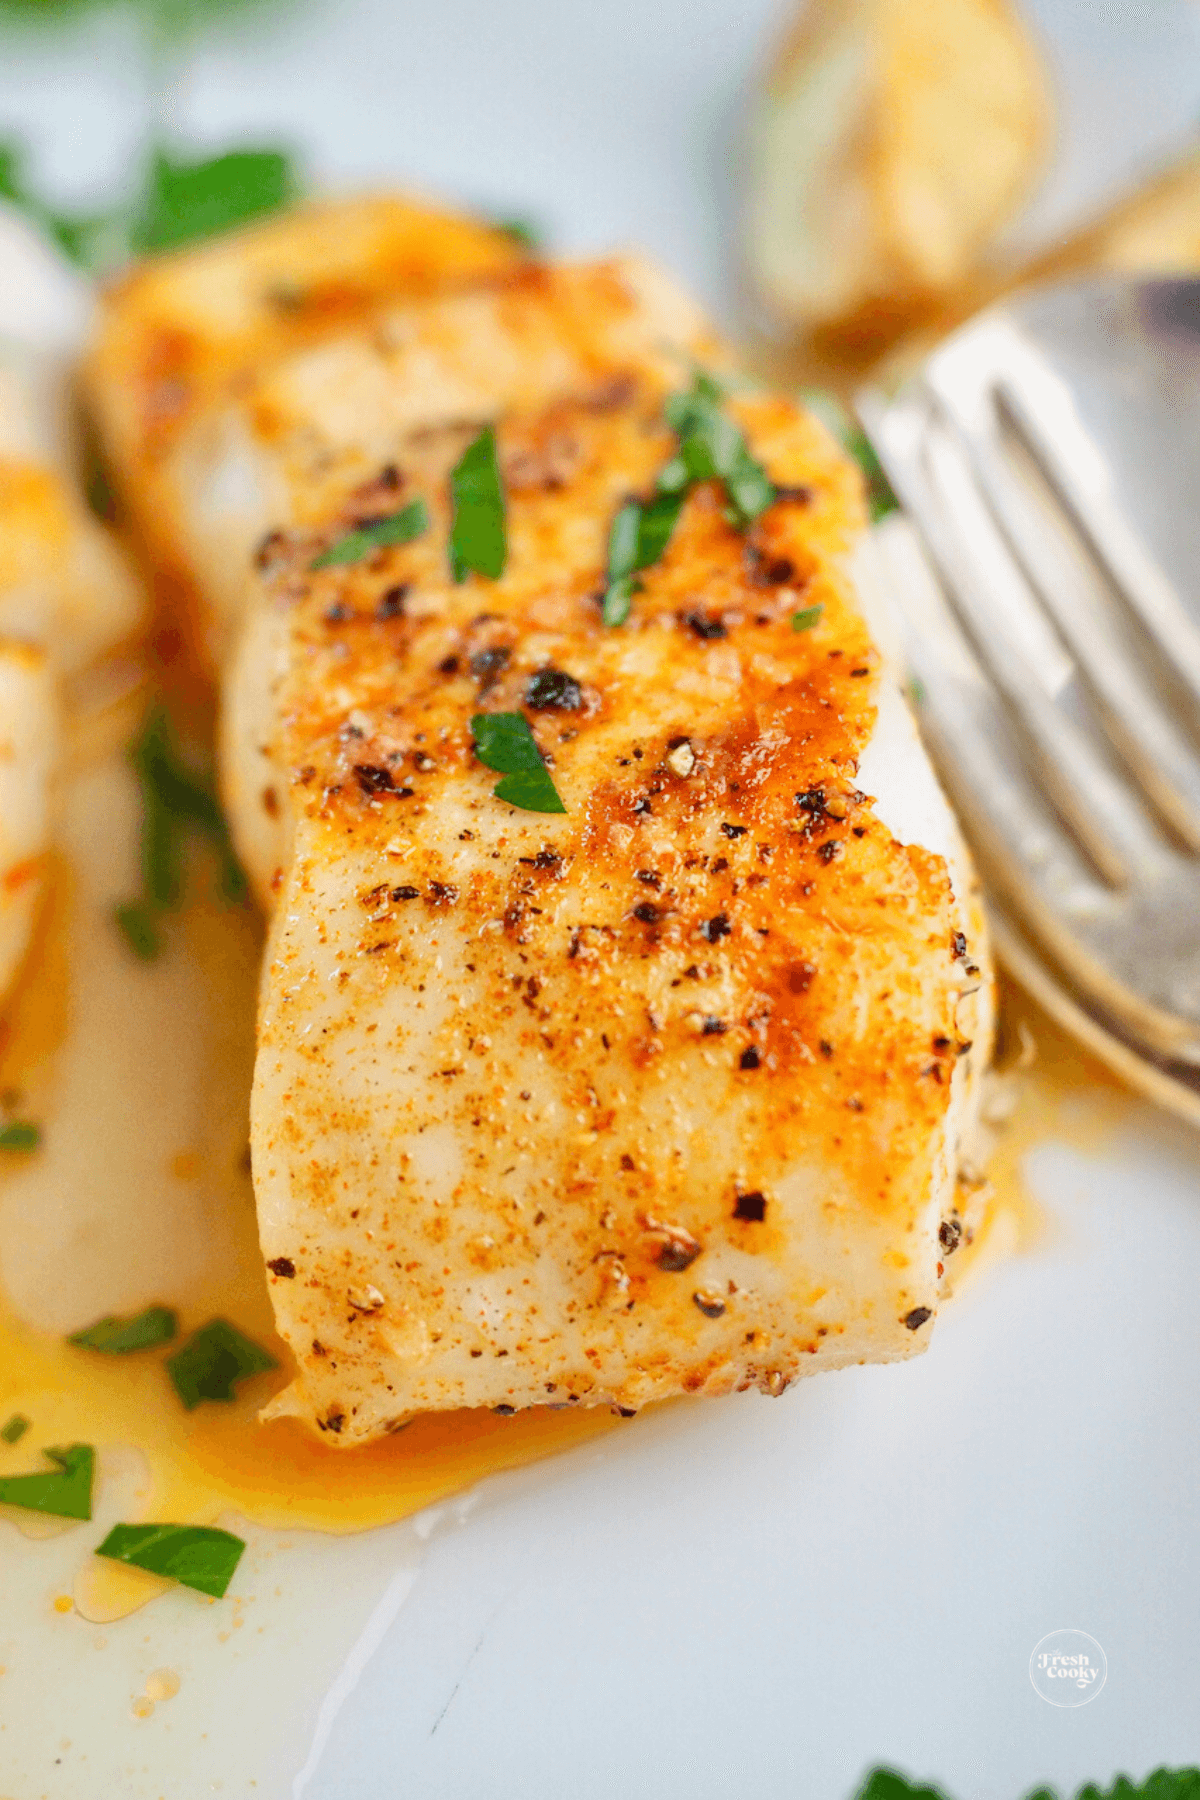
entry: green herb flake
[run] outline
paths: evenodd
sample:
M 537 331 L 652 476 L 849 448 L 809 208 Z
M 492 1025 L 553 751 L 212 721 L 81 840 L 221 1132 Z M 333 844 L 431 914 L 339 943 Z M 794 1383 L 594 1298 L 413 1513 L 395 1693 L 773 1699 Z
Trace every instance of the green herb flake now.
M 119 904 L 114 910 L 115 921 L 132 951 L 141 961 L 154 961 L 162 951 L 161 936 L 155 923 L 151 908 L 141 901 Z
M 866 480 L 869 513 L 872 525 L 898 509 L 899 503 L 871 444 L 861 429 L 853 428 L 845 440 L 845 447 L 858 463 Z
M 661 469 L 650 501 L 626 500 L 616 515 L 610 532 L 607 586 L 602 606 L 603 622 L 611 627 L 625 623 L 636 587 L 631 577 L 660 560 L 674 531 L 685 498 L 695 483 L 716 479 L 725 486 L 730 523 L 744 531 L 775 499 L 775 489 L 761 466 L 750 454 L 741 430 L 720 409 L 726 390 L 713 376 L 697 368 L 690 391 L 669 396 L 664 409 L 666 420 L 679 439 L 678 452 Z
M 48 1448 L 42 1454 L 57 1467 L 51 1473 L 38 1473 L 0 1478 L 0 1502 L 55 1516 L 85 1520 L 90 1519 L 95 1456 L 92 1445 L 74 1444 L 65 1448 Z
M 1176 1770 L 1162 1768 L 1153 1772 L 1140 1786 L 1121 1776 L 1115 1779 L 1111 1788 L 1102 1789 L 1091 1783 L 1077 1790 L 1076 1800 L 1200 1800 L 1200 1768 L 1190 1767 Z M 881 1768 L 869 1773 L 854 1800 L 951 1800 L 941 1788 L 911 1783 L 895 1771 Z M 1025 1800 L 1059 1800 L 1055 1789 L 1043 1785 L 1027 1795 Z
M 59 214 L 36 194 L 25 178 L 23 152 L 17 144 L 9 142 L 0 145 L 0 198 L 18 207 L 60 247 L 69 259 L 85 266 L 91 266 L 92 238 L 108 223 L 107 219 L 72 218 Z
M 141 860 L 143 896 L 114 909 L 115 922 L 132 950 L 141 960 L 154 960 L 161 948 L 155 915 L 178 905 L 183 893 L 183 840 L 188 829 L 196 830 L 210 841 L 219 857 L 221 894 L 232 904 L 241 903 L 247 892 L 246 879 L 232 847 L 225 819 L 210 776 L 191 769 L 178 752 L 166 712 L 159 706 L 152 708 L 128 753 L 142 792 Z
M 328 567 L 353 564 L 364 559 L 380 548 L 405 544 L 424 533 L 429 527 L 429 514 L 424 501 L 418 497 L 396 513 L 362 526 L 339 538 L 309 565 L 314 571 Z
M 15 1445 L 31 1427 L 31 1419 L 19 1413 L 14 1413 L 0 1430 L 0 1440 L 10 1445 Z
M 1110 1789 L 1102 1789 L 1090 1784 L 1079 1790 L 1076 1800 L 1200 1800 L 1200 1769 L 1193 1767 L 1171 1770 L 1164 1767 L 1152 1772 L 1141 1785 L 1135 1784 L 1126 1777 L 1117 1777 Z
M 146 192 L 129 234 L 135 254 L 169 250 L 213 236 L 283 208 L 299 195 L 299 183 L 290 157 L 277 150 L 239 150 L 201 161 L 175 160 L 160 149 L 153 157 Z
M 521 809 L 541 813 L 566 813 L 566 808 L 557 792 L 527 720 L 522 713 L 475 714 L 470 721 L 476 755 L 487 766 L 505 776 L 493 790 L 495 796 Z
M 23 199 L 24 185 L 21 176 L 21 153 L 15 143 L 9 141 L 0 143 L 0 198 L 19 205 Z
M 277 210 L 298 196 L 300 185 L 289 157 L 278 151 L 236 151 L 196 162 L 178 161 L 160 150 L 153 156 L 136 198 L 130 203 L 96 215 L 61 214 L 39 197 L 26 180 L 19 146 L 0 143 L 0 196 L 21 207 L 73 262 L 96 273 L 110 273 L 134 254 L 178 248 Z M 48 0 L 26 0 L 30 7 L 44 6 Z
M 243 1540 L 219 1528 L 161 1523 L 137 1525 L 117 1524 L 95 1551 L 98 1555 L 141 1568 L 218 1599 L 224 1596 L 246 1546 Z
M 791 616 L 792 629 L 797 632 L 803 632 L 813 629 L 821 618 L 823 611 L 823 605 L 819 604 L 794 612 Z
M 773 502 L 776 491 L 761 465 L 751 456 L 741 430 L 720 408 L 720 391 L 710 377 L 699 372 L 689 393 L 670 396 L 665 405 L 665 418 L 680 439 L 679 454 L 660 475 L 659 486 L 677 492 L 683 484 L 715 479 L 724 483 L 732 522 L 744 530 Z
M 856 1796 L 856 1800 L 950 1800 L 941 1790 L 929 1786 L 912 1784 L 892 1769 L 879 1768 L 870 1774 Z
M 40 1127 L 32 1122 L 24 1121 L 11 1121 L 0 1127 L 0 1151 L 27 1153 L 39 1149 L 42 1139 Z
M 659 561 L 669 543 L 682 507 L 684 493 L 660 492 L 646 503 L 628 502 L 617 516 L 610 539 L 610 574 L 620 577 L 637 572 Z
M 507 554 L 505 503 L 502 489 L 493 427 L 487 426 L 467 448 L 451 475 L 452 521 L 450 539 L 451 561 L 455 582 L 463 582 L 469 570 L 496 580 L 504 570 Z
M 605 592 L 602 604 L 602 621 L 605 626 L 615 627 L 624 623 L 630 613 L 636 584 L 632 577 L 626 576 L 610 582 Z
M 533 221 L 524 217 L 508 217 L 493 219 L 494 228 L 521 248 L 530 252 L 535 252 L 545 248 L 545 232 Z
M 666 549 L 682 508 L 685 491 L 659 491 L 648 503 L 629 499 L 617 512 L 610 531 L 608 559 L 608 584 L 602 610 L 603 623 L 612 626 L 622 624 L 628 616 L 636 589 L 633 578 L 636 573 L 658 561 Z
M 136 1316 L 125 1319 L 114 1316 L 105 1317 L 86 1328 L 70 1335 L 67 1340 L 70 1344 L 109 1354 L 124 1354 L 149 1348 L 171 1341 L 178 1333 L 177 1315 L 172 1309 L 160 1306 L 152 1306 Z
M 215 1319 L 197 1331 L 165 1364 L 184 1407 L 191 1411 L 204 1400 L 230 1402 L 235 1398 L 235 1384 L 278 1366 L 271 1355 L 225 1320 Z
M 898 502 L 872 446 L 864 433 L 836 396 L 825 390 L 804 390 L 800 396 L 807 409 L 819 419 L 859 465 L 865 479 L 871 523 L 875 523 L 898 508 Z

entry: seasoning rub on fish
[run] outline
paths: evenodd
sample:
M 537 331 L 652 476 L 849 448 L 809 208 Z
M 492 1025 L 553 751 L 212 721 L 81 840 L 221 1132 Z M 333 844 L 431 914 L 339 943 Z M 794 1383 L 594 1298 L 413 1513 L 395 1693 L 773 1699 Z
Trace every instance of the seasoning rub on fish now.
M 299 1367 L 276 1409 L 302 1414 L 343 1445 L 371 1439 L 423 1408 L 606 1404 L 629 1410 L 681 1392 L 781 1391 L 799 1374 L 923 1348 L 963 1229 L 959 1175 L 988 1050 L 991 978 L 970 867 L 854 594 L 849 559 L 864 524 L 859 474 L 813 417 L 742 385 L 686 299 L 637 261 L 550 268 L 508 257 L 420 293 L 398 287 L 249 361 L 182 420 L 154 468 L 156 503 L 174 525 L 172 558 L 235 650 L 225 678 L 224 775 L 239 843 L 270 916 L 251 1133 L 261 1236 L 278 1322 Z M 108 383 L 148 354 L 136 277 L 112 298 L 91 389 L 132 506 L 147 505 L 146 464 L 112 422 L 127 403 Z M 221 247 L 267 280 L 266 231 L 286 264 L 287 220 Z M 148 273 L 166 312 L 194 281 L 187 253 Z M 920 842 L 901 842 L 888 826 L 919 793 L 929 825 Z M 204 364 L 204 341 L 175 352 Z

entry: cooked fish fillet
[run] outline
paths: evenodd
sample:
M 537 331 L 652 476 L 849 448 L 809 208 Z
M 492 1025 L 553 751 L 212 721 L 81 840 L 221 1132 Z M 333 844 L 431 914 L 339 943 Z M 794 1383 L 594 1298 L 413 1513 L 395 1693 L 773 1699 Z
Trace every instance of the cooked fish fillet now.
M 8 987 L 23 957 L 41 889 L 52 828 L 54 773 L 64 740 L 65 715 L 81 675 L 134 631 L 141 612 L 139 590 L 114 545 L 85 507 L 68 468 L 62 422 L 62 377 L 54 363 L 13 344 L 0 345 L 0 994 Z
M 970 869 L 896 690 L 859 611 L 848 563 L 863 524 L 859 476 L 818 423 L 785 401 L 739 391 L 725 405 L 780 492 L 747 536 L 734 529 L 715 485 L 697 486 L 621 629 L 599 622 L 609 528 L 625 497 L 647 492 L 676 447 L 662 405 L 716 349 L 690 305 L 643 265 L 612 263 L 573 269 L 517 269 L 458 294 L 405 303 L 269 364 L 179 443 L 172 503 L 186 560 L 208 597 L 238 592 L 244 626 L 226 695 L 225 772 L 241 846 L 272 909 L 251 1129 L 261 1234 L 278 1321 L 299 1368 L 278 1409 L 305 1414 L 341 1443 L 363 1442 L 423 1408 L 596 1404 L 633 1408 L 680 1392 L 779 1391 L 800 1373 L 922 1349 L 961 1230 L 959 1172 L 989 1038 L 991 978 Z M 447 551 L 450 470 L 485 421 L 495 424 L 506 493 L 509 559 L 500 579 L 452 580 Z M 530 721 L 567 811 L 545 816 L 509 807 L 472 751 L 471 715 L 521 709 Z M 425 536 L 352 565 L 313 570 L 316 555 L 349 526 L 421 496 L 434 522 Z M 924 841 L 901 843 L 885 820 L 919 793 Z M 271 529 L 248 568 L 242 531 L 255 506 Z M 254 494 L 234 527 L 212 497 Z M 219 582 L 203 576 L 198 545 L 225 562 Z M 792 629 L 794 611 L 821 607 L 814 629 Z M 891 796 L 881 809 L 862 786 L 864 770 Z
M 469 286 L 521 263 L 525 253 L 502 230 L 388 195 L 335 203 L 314 203 L 195 248 L 138 264 L 108 292 L 103 324 L 84 377 L 124 498 L 160 585 L 170 591 L 203 661 L 220 662 L 238 615 L 245 553 L 280 512 L 285 497 L 246 445 L 242 456 L 227 434 L 255 413 L 254 392 L 266 372 L 298 349 L 355 327 L 369 342 L 375 318 L 398 302 Z

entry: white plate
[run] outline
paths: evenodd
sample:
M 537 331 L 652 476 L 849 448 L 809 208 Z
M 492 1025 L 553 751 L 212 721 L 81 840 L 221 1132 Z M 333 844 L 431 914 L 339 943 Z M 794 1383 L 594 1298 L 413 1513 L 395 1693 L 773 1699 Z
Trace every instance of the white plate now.
M 880 1759 L 939 1780 L 961 1800 L 1013 1800 L 1043 1779 L 1063 1787 L 1200 1759 L 1200 1567 L 1193 1513 L 1198 1477 L 1200 1158 L 1183 1129 L 1100 1096 L 1117 1122 L 1090 1152 L 1049 1140 L 1031 1157 L 1030 1181 L 1051 1225 L 1038 1246 L 994 1271 L 943 1317 L 928 1357 L 912 1365 L 831 1375 L 770 1402 L 756 1396 L 679 1407 L 411 1523 L 350 1540 L 251 1532 L 240 1608 L 222 1612 L 181 1591 L 103 1630 L 49 1610 L 78 1555 L 67 1538 L 32 1545 L 0 1530 L 0 1792 L 9 1800 L 192 1800 L 212 1792 L 264 1800 L 346 1800 L 405 1794 L 424 1800 L 716 1800 L 847 1800 L 864 1769 Z M 644 243 L 729 316 L 735 288 L 727 236 L 730 145 L 741 85 L 775 8 L 765 0 L 446 0 L 428 9 L 368 0 L 314 0 L 298 13 L 205 40 L 172 79 L 171 123 L 210 142 L 287 137 L 307 148 L 322 180 L 395 179 L 544 218 L 565 248 Z M 1089 7 L 1039 0 L 1064 86 L 1067 155 L 1038 216 L 1046 230 L 1180 141 L 1200 112 L 1200 11 L 1180 0 Z M 94 198 L 124 165 L 146 115 L 129 60 L 131 26 L 120 14 L 83 23 L 62 48 L 34 34 L 0 45 L 0 123 L 25 132 L 61 193 Z M 1086 1708 L 1056 1709 L 1037 1697 L 1026 1671 L 1037 1640 L 1067 1625 L 1090 1632 L 1108 1654 L 1108 1683 Z M 180 1691 L 139 1719 L 130 1704 L 160 1667 L 180 1675 Z M 106 1518 L 123 1504 L 118 1482 L 103 1496 Z

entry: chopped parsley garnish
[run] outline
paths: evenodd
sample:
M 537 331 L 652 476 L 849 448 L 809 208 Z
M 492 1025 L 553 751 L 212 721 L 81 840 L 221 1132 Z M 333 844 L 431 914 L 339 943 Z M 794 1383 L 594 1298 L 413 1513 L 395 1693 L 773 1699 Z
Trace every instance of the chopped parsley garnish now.
M 0 1477 L 0 1502 L 51 1515 L 82 1520 L 90 1519 L 95 1456 L 92 1445 L 74 1444 L 65 1448 L 48 1448 L 42 1454 L 57 1467 L 52 1472 Z
M 234 1399 L 235 1384 L 278 1366 L 271 1355 L 225 1320 L 215 1319 L 197 1331 L 165 1364 L 184 1407 L 191 1411 L 204 1400 L 228 1402 Z
M 495 580 L 503 572 L 507 554 L 505 507 L 493 427 L 486 426 L 464 452 L 451 474 L 452 521 L 450 539 L 451 561 L 455 582 L 462 582 L 470 570 Z
M 379 548 L 405 544 L 425 532 L 429 525 L 429 515 L 424 500 L 417 498 L 396 513 L 361 526 L 338 539 L 311 563 L 312 570 L 359 562 Z
M 160 149 L 153 156 L 146 191 L 131 230 L 131 246 L 135 253 L 169 250 L 210 237 L 280 209 L 298 197 L 299 186 L 291 159 L 278 150 L 239 150 L 201 161 L 176 160 Z
M 1103 1789 L 1094 1784 L 1088 1784 L 1078 1790 L 1074 1800 L 1200 1800 L 1200 1768 L 1190 1767 L 1176 1770 L 1162 1768 L 1151 1773 L 1142 1784 L 1135 1784 L 1126 1777 L 1117 1776 L 1111 1787 Z M 865 1779 L 854 1800 L 951 1800 L 941 1788 L 911 1783 L 896 1772 L 888 1769 L 876 1769 Z M 1027 1795 L 1025 1800 L 1058 1800 L 1057 1791 L 1045 1785 Z
M 173 1340 L 178 1330 L 177 1316 L 173 1310 L 160 1306 L 151 1306 L 138 1315 L 124 1319 L 114 1316 L 102 1318 L 86 1328 L 70 1335 L 67 1340 L 70 1344 L 109 1354 L 124 1354 L 149 1348 Z
M 618 511 L 610 532 L 608 564 L 608 585 L 603 604 L 603 620 L 606 625 L 618 625 L 624 622 L 631 608 L 635 574 L 660 559 L 671 537 L 685 497 L 683 491 L 676 493 L 660 492 L 647 502 L 627 501 Z
M 606 626 L 615 627 L 623 624 L 631 611 L 635 587 L 634 579 L 629 576 L 614 579 L 610 578 L 602 603 L 602 621 Z
M 0 1430 L 0 1440 L 10 1445 L 15 1445 L 31 1427 L 31 1422 L 29 1418 L 19 1413 L 14 1413 Z
M 807 390 L 800 395 L 804 405 L 817 416 L 859 466 L 865 479 L 871 524 L 898 509 L 898 502 L 872 446 L 864 433 L 836 396 L 824 390 Z
M 937 1789 L 928 1786 L 912 1784 L 894 1771 L 880 1768 L 872 1772 L 856 1795 L 855 1800 L 949 1800 L 947 1796 Z
M 740 428 L 719 409 L 725 392 L 712 376 L 698 369 L 689 392 L 670 396 L 665 405 L 665 418 L 679 439 L 678 451 L 659 473 L 654 496 L 646 501 L 630 499 L 619 509 L 610 531 L 607 582 L 602 608 L 603 623 L 613 627 L 624 623 L 631 609 L 637 573 L 657 562 L 667 547 L 689 490 L 698 482 L 717 479 L 725 486 L 730 522 L 745 531 L 774 500 L 776 491 L 762 467 L 750 454 Z
M 717 479 L 725 486 L 732 522 L 743 531 L 774 501 L 775 490 L 761 465 L 750 455 L 743 433 L 720 408 L 721 393 L 711 378 L 699 372 L 689 393 L 671 396 L 665 404 L 666 419 L 680 439 L 679 453 L 659 475 L 658 486 L 662 492 L 682 493 L 695 482 Z
M 220 858 L 222 893 L 234 905 L 245 897 L 247 883 L 232 848 L 226 822 L 210 779 L 188 767 L 177 750 L 166 713 L 157 706 L 151 710 L 129 753 L 141 790 L 143 812 L 141 837 L 142 897 L 115 908 L 115 920 L 134 953 L 143 960 L 152 960 L 162 948 L 155 915 L 177 906 L 183 892 L 183 845 L 186 832 L 193 829 L 209 840 Z
M 94 215 L 61 214 L 41 199 L 25 179 L 20 152 L 14 144 L 0 145 L 0 196 L 20 206 L 59 246 L 70 259 L 92 271 L 110 272 L 133 255 L 176 248 L 217 234 L 279 209 L 299 196 L 300 184 L 290 158 L 280 151 L 237 151 L 198 161 L 177 160 L 161 149 L 154 152 L 137 195 L 127 205 Z
M 164 1524 L 115 1525 L 97 1549 L 95 1554 L 131 1565 L 173 1580 L 215 1598 L 223 1598 L 246 1546 L 243 1540 L 219 1528 Z
M 487 766 L 505 776 L 493 789 L 495 796 L 521 809 L 543 813 L 566 813 L 566 808 L 557 792 L 526 718 L 520 713 L 475 714 L 470 721 L 476 755 Z
M 815 627 L 823 613 L 823 605 L 819 604 L 794 612 L 791 617 L 791 624 L 794 631 L 801 632 L 809 630 Z
M 531 252 L 541 250 L 545 244 L 545 233 L 533 220 L 521 217 L 496 218 L 493 222 L 494 228 L 520 247 Z
M 35 1150 L 41 1145 L 41 1130 L 35 1123 L 24 1121 L 11 1121 L 0 1127 L 0 1151 L 19 1152 L 27 1153 Z
M 114 915 L 116 922 L 130 948 L 141 961 L 153 961 L 161 952 L 161 937 L 155 924 L 152 909 L 144 902 L 137 901 L 117 905 Z

